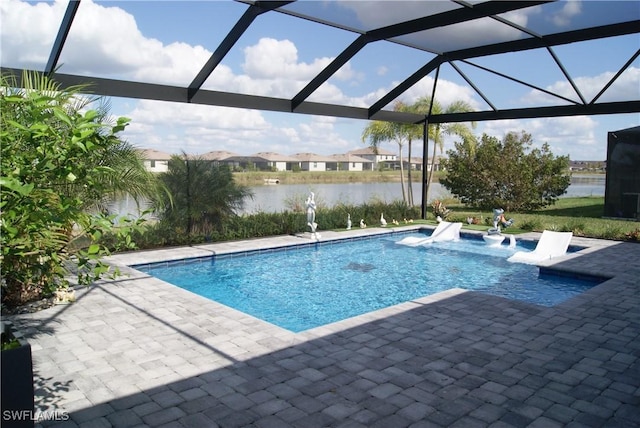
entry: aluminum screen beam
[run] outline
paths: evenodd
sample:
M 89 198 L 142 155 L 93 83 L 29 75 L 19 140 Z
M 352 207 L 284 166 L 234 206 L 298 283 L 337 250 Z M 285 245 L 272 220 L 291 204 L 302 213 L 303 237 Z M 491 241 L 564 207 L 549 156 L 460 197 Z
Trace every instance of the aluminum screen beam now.
M 270 2 L 257 2 L 256 5 L 250 5 L 249 7 L 227 35 L 200 71 L 189 86 L 188 91 L 189 100 L 191 99 L 200 88 L 226 55 L 236 43 L 253 22 L 257 16 L 264 13 L 281 6 L 291 3 L 291 1 L 283 1 L 279 2 L 274 1 Z
M 586 115 L 601 115 L 635 113 L 640 112 L 640 100 L 632 101 L 610 102 L 595 104 L 578 104 L 559 106 L 552 106 L 502 110 L 446 114 L 434 115 L 428 118 L 430 123 L 450 123 L 474 121 L 511 119 L 525 119 L 549 117 L 556 117 Z
M 417 32 L 481 18 L 541 4 L 549 3 L 549 0 L 541 1 L 509 1 L 487 2 L 476 5 L 472 7 L 468 6 L 438 14 L 396 24 L 370 31 L 360 36 L 348 47 L 342 52 L 292 99 L 292 111 L 296 110 L 298 106 L 354 56 L 369 43 Z M 382 108 L 385 104 L 379 108 L 372 107 L 373 112 Z
M 190 101 L 188 97 L 188 88 L 157 84 L 145 83 L 63 74 L 55 74 L 55 79 L 63 88 L 79 85 L 87 85 L 86 93 L 96 95 L 175 102 L 291 113 L 290 109 L 291 101 L 287 99 L 205 90 L 200 90 Z M 430 123 L 447 123 L 505 119 L 515 119 L 580 115 L 620 114 L 640 112 L 640 100 L 633 101 L 554 106 L 504 110 L 432 115 L 428 118 Z M 422 123 L 425 119 L 425 115 L 381 110 L 370 116 L 369 109 L 357 107 L 309 102 L 303 102 L 294 113 L 367 120 L 377 120 L 410 124 Z M 0 68 L 2 75 L 10 75 L 14 77 L 18 86 L 22 86 L 22 69 Z M 25 70 L 29 72 L 40 73 L 34 70 Z
M 76 13 L 80 4 L 80 0 L 71 0 L 68 4 L 60 26 L 47 63 L 44 70 L 46 74 L 50 74 L 54 71 L 57 64 L 72 24 Z

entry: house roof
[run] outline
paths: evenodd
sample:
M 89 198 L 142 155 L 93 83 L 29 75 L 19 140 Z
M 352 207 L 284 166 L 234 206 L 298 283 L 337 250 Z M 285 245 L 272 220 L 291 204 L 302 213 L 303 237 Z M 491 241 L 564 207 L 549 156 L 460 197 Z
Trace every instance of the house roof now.
M 213 53 L 207 61 L 194 70 L 190 84 L 172 80 L 172 76 L 145 76 L 127 77 L 127 64 L 113 64 L 112 69 L 94 69 L 82 62 L 85 55 L 65 50 L 68 35 L 73 33 L 77 12 L 82 6 L 80 0 L 70 0 L 58 28 L 40 41 L 42 46 L 51 46 L 46 64 L 43 59 L 28 63 L 2 64 L 1 73 L 15 75 L 17 86 L 22 86 L 22 70 L 29 69 L 52 75 L 62 86 L 89 85 L 92 94 L 138 99 L 145 99 L 368 120 L 378 120 L 402 123 L 447 123 L 489 120 L 629 113 L 640 112 L 640 94 L 608 91 L 633 64 L 640 52 L 608 52 L 606 42 L 589 50 L 590 59 L 571 71 L 563 62 L 558 50 L 581 51 L 587 42 L 623 37 L 636 37 L 640 30 L 640 9 L 637 1 L 615 1 L 599 0 L 579 2 L 580 10 L 568 19 L 560 20 L 570 1 L 525 0 L 509 1 L 458 0 L 426 1 L 358 1 L 344 2 L 239 0 L 235 2 L 207 2 L 210 9 L 206 26 L 211 28 L 230 29 L 210 48 Z M 275 16 L 285 16 L 318 29 L 337 28 L 343 37 L 317 39 L 313 42 L 331 53 L 325 67 L 292 95 L 283 98 L 210 89 L 215 82 L 217 70 L 227 55 L 234 55 L 245 47 L 240 41 L 246 33 L 260 32 L 260 21 Z M 351 105 L 348 99 L 338 101 L 324 98 L 322 89 L 350 61 L 359 59 L 360 52 L 371 50 L 387 57 L 391 67 L 395 58 L 387 52 L 397 48 L 413 59 L 413 69 L 407 69 L 406 79 L 391 83 L 387 92 L 371 98 L 368 105 Z M 424 77 L 431 76 L 434 82 L 433 95 L 441 89 L 440 73 L 448 73 L 485 102 L 479 111 L 460 113 L 440 113 L 432 110 L 425 114 L 393 111 L 394 102 Z M 491 57 L 513 62 L 514 53 L 535 63 L 538 57 L 544 57 L 573 90 L 568 96 L 535 84 L 535 75 L 526 67 L 522 67 L 512 75 L 483 65 L 482 58 Z M 474 73 L 488 73 L 506 84 L 524 86 L 541 95 L 536 99 L 512 96 L 510 102 L 498 106 L 493 95 L 482 91 L 474 79 Z M 617 70 L 605 84 L 596 88 L 584 86 L 580 76 L 588 75 L 582 69 L 594 61 L 609 61 L 611 69 Z M 229 15 L 214 13 L 222 4 L 237 6 L 237 22 L 229 24 Z M 58 73 L 62 51 L 66 54 L 64 68 L 72 73 Z M 183 6 L 187 12 L 203 2 L 185 2 Z M 151 15 L 156 2 L 141 2 Z M 132 38 L 130 49 L 145 50 Z M 282 38 L 295 29 L 282 28 Z M 191 29 L 195 33 L 209 30 L 201 27 Z M 300 58 L 307 58 L 306 52 L 299 52 Z M 297 73 L 296 68 L 281 73 Z
M 365 148 L 358 149 L 347 152 L 349 154 L 360 155 L 389 155 L 393 156 L 396 154 L 390 151 L 379 147 L 376 154 L 373 149 L 374 148 L 369 147 L 365 147 Z
M 215 160 L 219 161 L 222 160 L 239 155 L 236 153 L 225 151 L 210 151 L 200 155 L 200 159 L 201 158 L 205 160 Z
M 146 160 L 170 160 L 172 156 L 171 154 L 153 149 L 138 149 L 138 150 Z
M 314 153 L 297 153 L 291 156 L 301 161 L 304 162 L 332 162 L 335 160 L 328 156 L 319 155 Z
M 331 158 L 335 161 L 342 162 L 344 162 L 355 163 L 353 162 L 366 164 L 367 163 L 372 163 L 374 162 L 370 160 L 353 154 L 347 153 L 345 154 L 335 154 L 328 156 Z
M 273 162 L 298 162 L 299 160 L 297 158 L 273 152 L 260 152 L 252 155 L 251 156 Z

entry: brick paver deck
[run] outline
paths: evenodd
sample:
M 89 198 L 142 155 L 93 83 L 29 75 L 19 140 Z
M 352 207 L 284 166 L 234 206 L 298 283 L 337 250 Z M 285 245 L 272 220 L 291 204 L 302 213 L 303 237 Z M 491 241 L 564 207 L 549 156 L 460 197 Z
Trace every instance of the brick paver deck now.
M 26 335 L 33 349 L 37 411 L 67 412 L 69 421 L 41 421 L 43 426 L 86 427 L 312 427 L 625 427 L 640 426 L 640 244 L 574 238 L 574 243 L 590 247 L 548 264 L 573 272 L 606 275 L 613 278 L 557 307 L 547 308 L 456 289 L 297 334 L 273 326 L 125 267 L 130 276 L 77 291 L 77 303 L 10 318 Z M 290 236 L 114 256 L 111 261 L 121 265 L 299 243 L 303 238 Z M 338 235 L 324 231 L 321 239 L 331 239 Z M 354 234 L 382 232 L 371 228 Z

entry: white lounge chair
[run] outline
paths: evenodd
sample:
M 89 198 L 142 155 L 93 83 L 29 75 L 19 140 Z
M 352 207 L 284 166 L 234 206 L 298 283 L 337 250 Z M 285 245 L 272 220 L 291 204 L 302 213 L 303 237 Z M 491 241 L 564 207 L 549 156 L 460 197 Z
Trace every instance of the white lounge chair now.
M 458 240 L 460 239 L 460 231 L 462 226 L 461 222 L 454 223 L 443 221 L 441 221 L 429 237 L 406 237 L 396 243 L 409 246 L 416 246 L 428 244 L 435 242 Z
M 559 232 L 544 230 L 536 246 L 535 250 L 531 251 L 519 251 L 515 253 L 507 259 L 510 262 L 514 262 L 530 264 L 536 264 L 542 261 L 561 256 L 565 254 L 572 238 L 572 232 Z

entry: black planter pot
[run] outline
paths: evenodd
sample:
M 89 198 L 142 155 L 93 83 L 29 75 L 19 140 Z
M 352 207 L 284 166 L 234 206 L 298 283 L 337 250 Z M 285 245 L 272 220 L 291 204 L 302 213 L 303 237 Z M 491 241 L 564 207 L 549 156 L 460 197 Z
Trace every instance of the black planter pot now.
M 13 349 L 5 350 L 0 353 L 1 367 L 1 403 L 0 424 L 3 428 L 20 427 L 34 427 L 34 390 L 32 357 L 30 344 L 20 340 L 21 346 Z

